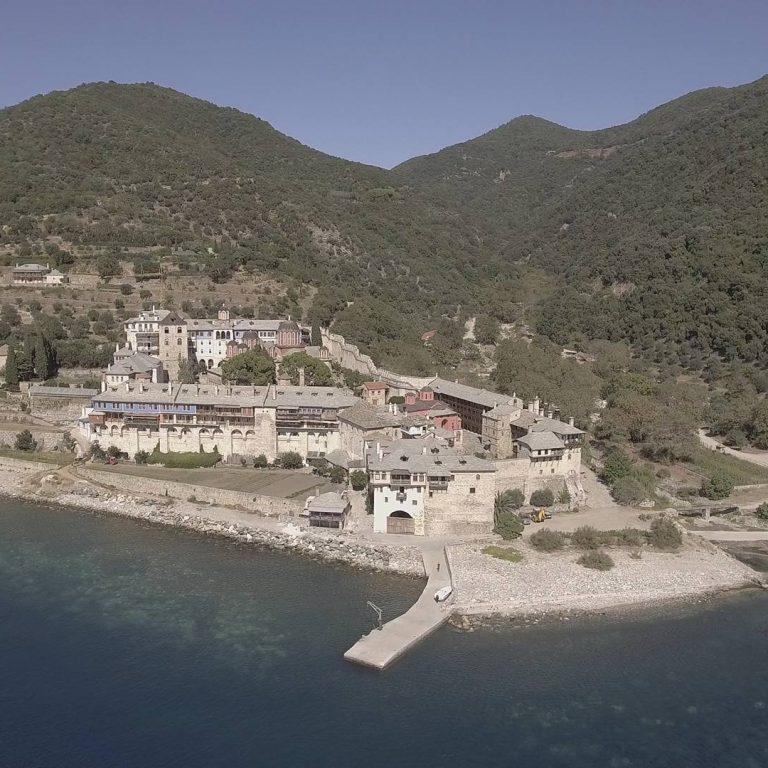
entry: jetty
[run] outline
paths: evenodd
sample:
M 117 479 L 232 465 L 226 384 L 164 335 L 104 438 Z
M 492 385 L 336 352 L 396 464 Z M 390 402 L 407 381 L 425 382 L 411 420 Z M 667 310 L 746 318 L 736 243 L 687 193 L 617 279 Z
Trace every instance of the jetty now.
M 423 544 L 422 555 L 427 582 L 421 595 L 414 605 L 405 613 L 366 634 L 344 654 L 344 658 L 351 662 L 380 670 L 385 669 L 421 641 L 448 621 L 453 610 L 453 595 L 444 603 L 435 602 L 434 596 L 436 591 L 447 586 L 452 586 L 450 570 L 444 547 L 437 544 Z

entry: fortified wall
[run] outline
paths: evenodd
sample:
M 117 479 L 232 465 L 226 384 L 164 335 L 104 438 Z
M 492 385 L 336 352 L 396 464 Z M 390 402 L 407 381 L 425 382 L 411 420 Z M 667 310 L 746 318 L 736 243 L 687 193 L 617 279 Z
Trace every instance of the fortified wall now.
M 420 390 L 432 381 L 435 377 L 415 377 L 398 374 L 376 366 L 371 357 L 361 352 L 357 346 L 345 340 L 343 336 L 331 332 L 327 329 L 321 329 L 321 334 L 324 346 L 328 349 L 331 359 L 344 367 L 360 372 L 368 376 L 373 380 L 379 380 L 385 382 L 390 388 L 392 395 L 403 395 L 407 392 Z

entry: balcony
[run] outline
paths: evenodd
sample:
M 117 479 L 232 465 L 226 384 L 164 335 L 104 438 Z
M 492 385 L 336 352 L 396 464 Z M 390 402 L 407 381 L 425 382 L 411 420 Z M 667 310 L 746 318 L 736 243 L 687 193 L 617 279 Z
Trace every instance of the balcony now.
M 448 490 L 448 480 L 429 480 L 429 490 Z
M 405 502 L 407 499 L 407 494 L 404 492 L 398 492 L 395 497 L 398 502 Z

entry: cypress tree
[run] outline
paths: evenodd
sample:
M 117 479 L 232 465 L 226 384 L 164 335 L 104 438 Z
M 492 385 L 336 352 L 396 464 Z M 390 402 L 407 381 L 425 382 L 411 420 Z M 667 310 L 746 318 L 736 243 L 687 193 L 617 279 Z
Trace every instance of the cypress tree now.
M 8 389 L 14 391 L 18 391 L 19 379 L 17 365 L 16 353 L 14 345 L 9 345 L 7 360 L 5 370 L 5 379 Z
M 34 337 L 27 335 L 24 339 L 16 359 L 18 376 L 18 381 L 28 381 L 34 376 L 34 357 L 35 341 Z
M 34 367 L 38 378 L 43 381 L 47 380 L 55 374 L 55 361 L 53 349 L 47 338 L 41 333 L 35 338 L 34 355 Z
M 312 346 L 322 346 L 322 337 L 319 324 L 317 321 L 312 323 L 311 329 L 310 342 Z

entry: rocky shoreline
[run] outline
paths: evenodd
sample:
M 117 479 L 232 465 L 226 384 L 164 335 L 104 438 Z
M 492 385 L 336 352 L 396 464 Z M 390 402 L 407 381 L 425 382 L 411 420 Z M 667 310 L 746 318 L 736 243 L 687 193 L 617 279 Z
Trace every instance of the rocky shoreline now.
M 415 547 L 390 547 L 378 543 L 362 541 L 350 533 L 310 529 L 294 522 L 283 522 L 221 507 L 204 507 L 191 502 L 173 502 L 163 499 L 143 498 L 84 485 L 66 489 L 47 483 L 45 477 L 41 478 L 41 489 L 31 489 L 16 472 L 11 480 L 7 475 L 7 471 L 0 467 L 0 496 L 48 506 L 57 506 L 99 514 L 122 516 L 151 524 L 189 530 L 201 534 L 227 538 L 248 545 L 293 552 L 314 559 L 343 564 L 361 569 L 423 578 L 424 572 L 420 550 Z

